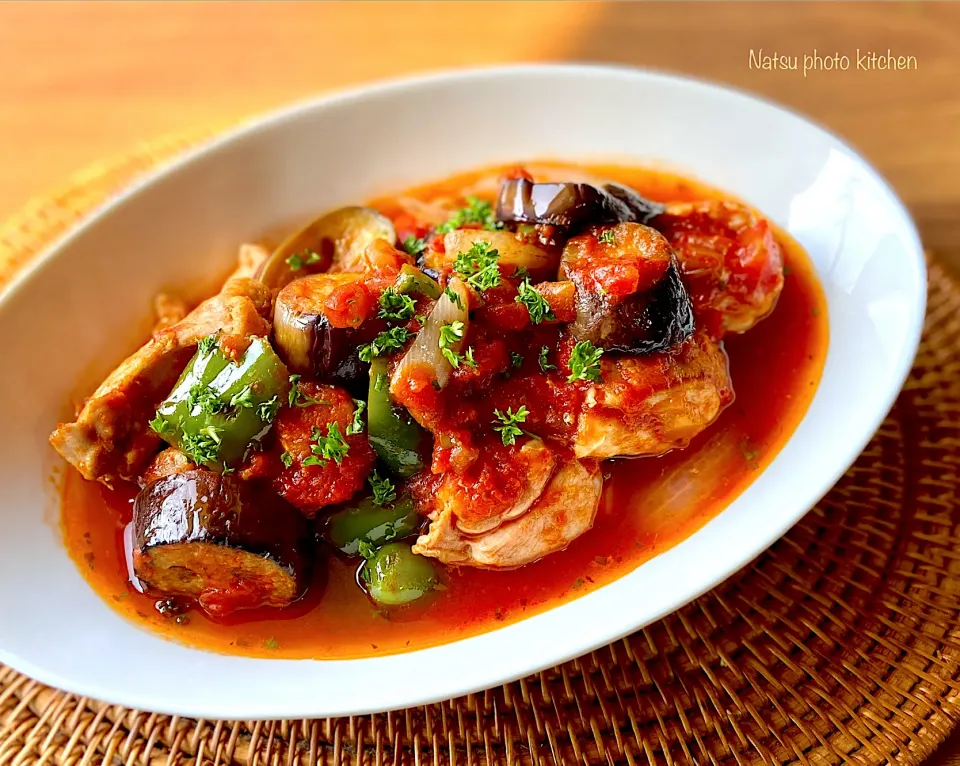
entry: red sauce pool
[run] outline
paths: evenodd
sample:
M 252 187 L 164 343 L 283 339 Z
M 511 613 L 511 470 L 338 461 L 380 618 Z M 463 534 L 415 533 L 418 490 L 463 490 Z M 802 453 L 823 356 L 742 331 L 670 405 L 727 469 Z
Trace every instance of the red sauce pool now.
M 339 659 L 388 654 L 443 644 L 512 623 L 583 595 L 622 576 L 691 535 L 745 490 L 780 450 L 806 412 L 821 377 L 828 337 L 825 300 L 806 253 L 785 234 L 777 231 L 787 267 L 785 286 L 775 312 L 747 334 L 725 339 L 736 400 L 689 448 L 660 457 L 606 462 L 604 495 L 594 528 L 564 550 L 514 572 L 493 572 L 466 568 L 445 570 L 446 587 L 428 606 L 397 616 L 386 615 L 370 602 L 355 583 L 355 565 L 331 557 L 305 600 L 280 612 L 263 610 L 217 622 L 194 610 L 178 620 L 157 613 L 154 599 L 137 592 L 128 581 L 122 536 L 130 517 L 134 488 L 111 489 L 84 480 L 74 471 L 67 472 L 62 495 L 62 526 L 67 548 L 91 586 L 124 616 L 183 643 L 224 653 L 271 657 Z M 564 181 L 590 173 L 630 185 L 648 197 L 665 201 L 729 196 L 678 177 L 649 170 L 537 163 L 533 175 Z M 402 196 L 426 201 L 488 186 L 497 173 L 486 169 L 406 192 Z M 396 204 L 385 198 L 372 203 L 389 215 L 396 212 Z

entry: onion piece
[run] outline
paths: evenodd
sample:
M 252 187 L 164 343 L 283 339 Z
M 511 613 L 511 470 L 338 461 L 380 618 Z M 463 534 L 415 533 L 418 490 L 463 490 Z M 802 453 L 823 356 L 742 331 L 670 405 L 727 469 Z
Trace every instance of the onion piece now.
M 447 283 L 447 289 L 436 302 L 424 325 L 394 371 L 391 381 L 391 391 L 414 367 L 423 366 L 430 370 L 431 380 L 442 389 L 448 383 L 453 367 L 441 352 L 440 341 L 442 328 L 458 321 L 464 324 L 463 338 L 467 337 L 469 325 L 469 297 L 467 288 L 458 277 L 454 277 Z M 459 353 L 464 343 L 463 339 L 449 347 L 454 353 Z M 451 299 L 451 292 L 457 296 L 457 300 Z
M 279 289 L 297 277 L 326 271 L 337 272 L 355 272 L 363 270 L 363 255 L 369 245 L 376 240 L 383 239 L 393 246 L 396 242 L 396 232 L 390 220 L 372 208 L 351 206 L 335 210 L 316 219 L 286 239 L 258 268 L 256 278 L 272 289 Z M 311 262 L 310 253 L 315 253 L 319 258 Z M 299 262 L 290 263 L 293 256 L 299 257 Z
M 534 281 L 556 278 L 561 254 L 559 249 L 546 247 L 526 241 L 520 235 L 507 231 L 491 231 L 479 229 L 458 229 L 446 234 L 444 238 L 444 254 L 432 250 L 427 253 L 424 259 L 424 266 L 440 273 L 447 267 L 451 268 L 459 253 L 467 253 L 476 243 L 482 242 L 497 250 L 502 273 L 506 276 L 511 276 L 519 269 L 525 269 Z

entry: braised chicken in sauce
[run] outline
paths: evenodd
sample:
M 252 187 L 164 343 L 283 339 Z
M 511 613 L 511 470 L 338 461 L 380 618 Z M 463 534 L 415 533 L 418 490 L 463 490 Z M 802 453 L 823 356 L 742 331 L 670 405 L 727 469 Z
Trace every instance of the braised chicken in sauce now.
M 562 166 L 531 165 L 486 171 L 422 192 L 323 214 L 274 248 L 244 244 L 235 271 L 217 294 L 190 311 L 173 296 L 158 297 L 154 336 L 104 380 L 69 423 L 59 424 L 50 442 L 85 480 L 103 485 L 100 496 L 132 500 L 116 518 L 115 551 L 136 597 L 215 624 L 234 625 L 288 611 L 295 616 L 340 600 L 349 587 L 397 632 L 469 596 L 462 583 L 499 577 L 512 584 L 543 570 L 541 561 L 561 560 L 615 515 L 643 514 L 643 508 L 614 508 L 607 480 L 624 466 L 677 466 L 688 446 L 699 461 L 714 425 L 737 400 L 727 347 L 775 312 L 785 285 L 785 253 L 769 221 L 735 200 L 668 196 L 669 182 L 652 191 L 593 175 L 564 181 Z M 815 381 L 823 361 L 823 323 L 810 320 L 804 353 L 805 375 Z M 81 516 L 65 493 L 67 541 Z M 594 561 L 623 554 L 610 549 Z

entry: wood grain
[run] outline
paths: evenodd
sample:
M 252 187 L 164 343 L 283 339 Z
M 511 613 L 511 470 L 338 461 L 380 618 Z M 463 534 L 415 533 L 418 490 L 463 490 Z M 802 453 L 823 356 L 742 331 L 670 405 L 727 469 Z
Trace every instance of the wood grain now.
M 960 4 L 904 2 L 881 4 L 811 3 L 798 4 L 712 3 L 649 4 L 601 3 L 215 3 L 10 3 L 0 3 L 0 218 L 60 181 L 70 172 L 105 155 L 120 153 L 139 140 L 208 123 L 223 123 L 331 88 L 414 71 L 512 61 L 604 61 L 669 69 L 708 78 L 766 95 L 809 115 L 852 142 L 881 170 L 914 213 L 927 247 L 960 264 Z M 916 56 L 918 68 L 906 71 L 857 71 L 759 71 L 749 66 L 751 50 L 793 56 L 847 54 L 871 50 Z M 960 739 L 954 738 L 931 763 L 960 765 Z

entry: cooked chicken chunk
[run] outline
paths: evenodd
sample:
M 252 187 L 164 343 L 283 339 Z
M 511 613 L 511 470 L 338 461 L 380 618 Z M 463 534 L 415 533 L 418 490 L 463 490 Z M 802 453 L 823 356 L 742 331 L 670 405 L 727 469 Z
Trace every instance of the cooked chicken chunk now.
M 690 293 L 698 320 L 698 327 L 705 328 L 714 337 L 720 338 L 724 332 L 745 332 L 772 311 L 783 287 L 783 259 L 768 221 L 758 216 L 746 206 L 731 202 L 710 200 L 698 202 L 669 204 L 665 214 L 658 216 L 651 224 L 663 233 L 677 254 L 685 283 Z
M 687 445 L 691 439 L 710 425 L 734 398 L 726 355 L 721 346 L 699 331 L 672 352 L 645 356 L 633 356 L 605 359 L 602 364 L 602 381 L 591 386 L 586 393 L 573 448 L 577 457 L 602 459 L 620 456 L 658 455 Z
M 85 403 L 75 422 L 59 425 L 49 439 L 55 449 L 87 479 L 109 482 L 115 479 L 134 480 L 145 462 L 157 449 L 161 439 L 147 426 L 161 400 L 167 395 L 195 351 L 200 339 L 215 333 L 240 336 L 268 335 L 270 328 L 262 313 L 269 310 L 269 291 L 265 296 L 263 285 L 246 278 L 230 279 L 220 294 L 203 302 L 182 320 L 155 333 L 153 338 L 112 372 Z
M 571 461 L 560 467 L 538 499 L 524 513 L 494 529 L 477 535 L 468 535 L 459 529 L 453 507 L 449 503 L 434 513 L 427 533 L 419 538 L 413 548 L 415 553 L 436 558 L 442 563 L 492 569 L 506 569 L 520 567 L 566 547 L 575 539 L 592 527 L 602 492 L 602 476 L 595 461 Z
M 506 447 L 498 443 L 483 445 L 476 461 L 462 471 L 451 470 L 444 475 L 435 497 L 436 507 L 440 514 L 447 513 L 455 519 L 454 525 L 462 533 L 472 535 L 488 532 L 525 513 L 541 495 L 554 473 L 557 462 L 556 454 L 539 439 L 529 439 L 520 447 Z

